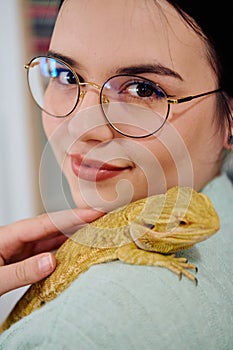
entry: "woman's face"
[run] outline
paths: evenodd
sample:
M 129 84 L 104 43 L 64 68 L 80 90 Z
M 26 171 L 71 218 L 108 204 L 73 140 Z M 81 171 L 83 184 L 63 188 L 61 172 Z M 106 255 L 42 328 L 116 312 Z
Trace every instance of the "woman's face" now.
M 43 118 L 44 128 L 59 163 L 68 181 L 74 201 L 78 207 L 87 207 L 91 206 L 108 210 L 140 198 L 165 191 L 174 185 L 191 186 L 199 190 L 219 172 L 224 136 L 217 126 L 216 119 L 216 93 L 178 105 L 171 105 L 169 117 L 162 129 L 148 138 L 135 139 L 126 137 L 111 128 L 106 122 L 99 105 L 99 90 L 92 86 L 85 86 L 86 94 L 72 115 L 63 119 L 55 118 L 44 113 Z M 145 77 L 159 84 L 167 94 L 177 98 L 217 89 L 215 76 L 207 59 L 206 48 L 200 39 L 180 18 L 173 8 L 163 0 L 156 2 L 152 0 L 66 0 L 59 14 L 51 41 L 50 50 L 64 58 L 71 58 L 74 63 L 73 67 L 82 81 L 94 82 L 101 85 L 112 76 L 121 73 L 128 73 Z

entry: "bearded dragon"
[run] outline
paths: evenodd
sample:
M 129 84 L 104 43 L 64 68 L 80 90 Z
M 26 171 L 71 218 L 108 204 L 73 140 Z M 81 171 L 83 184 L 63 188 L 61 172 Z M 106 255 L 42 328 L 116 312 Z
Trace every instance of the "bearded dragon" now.
M 58 249 L 56 254 L 57 266 L 54 272 L 48 277 L 43 280 L 32 285 L 16 305 L 2 326 L 2 330 L 9 328 L 12 324 L 54 298 L 66 288 L 83 272 L 93 265 L 119 259 L 124 263 L 165 267 L 181 277 L 183 275 L 197 283 L 196 277 L 187 270 L 190 269 L 196 270 L 196 266 L 187 262 L 187 258 L 174 256 L 176 252 L 190 247 L 206 239 L 219 230 L 219 218 L 210 200 L 206 195 L 197 192 L 189 187 L 180 187 L 176 186 L 168 190 L 165 194 L 157 195 L 138 200 L 108 213 L 77 231 Z

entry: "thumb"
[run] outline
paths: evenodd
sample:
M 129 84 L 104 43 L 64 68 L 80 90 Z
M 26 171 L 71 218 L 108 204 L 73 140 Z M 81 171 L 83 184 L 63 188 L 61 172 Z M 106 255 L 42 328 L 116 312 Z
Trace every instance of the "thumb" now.
M 56 259 L 52 253 L 43 253 L 13 264 L 0 267 L 0 295 L 1 295 L 11 290 L 30 284 L 34 283 L 44 278 L 54 271 L 56 265 Z

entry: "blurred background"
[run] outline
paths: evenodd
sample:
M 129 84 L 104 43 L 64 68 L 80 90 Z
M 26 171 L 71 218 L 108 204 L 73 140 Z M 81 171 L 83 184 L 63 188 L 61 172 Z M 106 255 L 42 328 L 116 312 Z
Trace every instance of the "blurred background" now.
M 46 141 L 41 127 L 40 112 L 34 104 L 29 94 L 24 66 L 32 57 L 45 53 L 48 47 L 50 37 L 57 11 L 57 1 L 47 0 L 9 0 L 0 2 L 0 32 L 1 52 L 0 59 L 1 75 L 0 94 L 1 98 L 0 109 L 0 162 L 1 166 L 0 177 L 0 224 L 4 225 L 19 219 L 32 216 L 44 210 L 40 196 L 38 182 L 40 159 Z
M 61 187 L 61 176 L 59 169 L 46 140 L 41 124 L 40 110 L 34 104 L 29 93 L 24 65 L 29 62 L 31 58 L 37 55 L 46 54 L 57 11 L 58 0 L 9 0 L 0 2 L 0 67 L 1 71 L 0 88 L 0 210 L 0 226 L 8 224 L 18 220 L 34 216 L 47 210 L 52 211 L 66 208 L 68 204 L 64 200 L 63 190 L 67 191 L 67 196 L 69 197 L 68 187 L 64 180 L 63 189 L 59 191 Z M 16 291 L 8 293 L 0 298 L 0 322 L 4 319 L 17 298 L 26 290 L 22 288 Z M 46 156 L 42 153 L 46 147 Z

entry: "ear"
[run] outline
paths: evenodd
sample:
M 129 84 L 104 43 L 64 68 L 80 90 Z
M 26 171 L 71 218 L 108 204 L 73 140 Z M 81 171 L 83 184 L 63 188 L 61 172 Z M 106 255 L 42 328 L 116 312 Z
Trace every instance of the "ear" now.
M 228 126 L 227 127 L 224 140 L 224 148 L 233 150 L 233 99 L 232 97 L 229 101 L 229 103 L 231 114 Z

